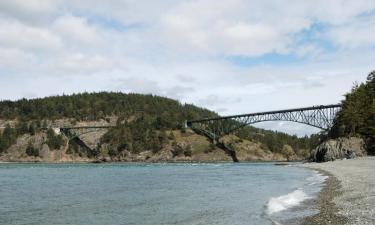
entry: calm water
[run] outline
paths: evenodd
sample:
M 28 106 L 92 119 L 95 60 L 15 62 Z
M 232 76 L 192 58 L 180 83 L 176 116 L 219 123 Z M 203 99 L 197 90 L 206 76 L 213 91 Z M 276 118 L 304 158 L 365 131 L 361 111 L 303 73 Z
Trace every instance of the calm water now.
M 276 166 L 272 164 L 248 163 L 232 164 L 225 164 L 66 164 L 0 164 L 0 224 L 77 224 L 81 225 L 88 224 L 131 224 L 142 225 L 175 224 L 189 225 L 198 224 L 206 225 L 213 224 L 231 225 L 240 224 L 272 224 L 272 220 L 281 222 L 297 218 L 313 212 L 299 205 L 303 200 L 313 197 L 319 189 L 319 185 L 322 179 L 311 171 L 295 167 Z

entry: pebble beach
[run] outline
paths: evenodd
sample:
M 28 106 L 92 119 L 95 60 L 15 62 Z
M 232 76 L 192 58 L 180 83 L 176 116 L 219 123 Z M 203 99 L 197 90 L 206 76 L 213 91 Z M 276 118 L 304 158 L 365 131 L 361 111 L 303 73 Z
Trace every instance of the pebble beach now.
M 305 225 L 316 224 L 335 224 L 339 225 L 346 224 L 352 225 L 375 224 L 375 157 L 364 157 L 348 160 L 339 160 L 331 162 L 321 163 L 308 163 L 301 165 L 304 167 L 313 169 L 319 171 L 328 177 L 326 181 L 325 186 L 320 194 L 316 204 L 320 212 L 319 214 L 306 218 L 303 224 Z

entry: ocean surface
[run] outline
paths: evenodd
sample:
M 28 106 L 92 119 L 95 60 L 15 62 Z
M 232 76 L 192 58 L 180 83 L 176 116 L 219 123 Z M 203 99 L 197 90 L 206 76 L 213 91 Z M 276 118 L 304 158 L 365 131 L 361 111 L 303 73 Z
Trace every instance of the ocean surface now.
M 314 199 L 321 188 L 324 177 L 315 172 L 294 166 L 276 166 L 272 163 L 257 163 L 169 164 L 143 164 L 126 163 L 122 164 L 0 164 L 0 225 L 18 224 L 53 225 L 57 224 L 92 225 L 113 225 L 122 224 L 147 225 L 170 224 L 193 225 L 243 225 L 298 224 L 302 217 L 316 213 L 311 207 L 309 200 Z

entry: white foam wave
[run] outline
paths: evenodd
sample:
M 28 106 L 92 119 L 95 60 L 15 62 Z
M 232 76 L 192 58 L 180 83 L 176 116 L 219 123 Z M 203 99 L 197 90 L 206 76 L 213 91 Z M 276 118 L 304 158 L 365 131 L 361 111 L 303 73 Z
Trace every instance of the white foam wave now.
M 268 213 L 271 214 L 282 211 L 287 209 L 298 205 L 305 200 L 309 199 L 310 198 L 303 190 L 299 189 L 290 193 L 278 197 L 272 198 L 268 201 L 267 206 Z
M 322 184 L 328 177 L 329 176 L 325 176 L 321 174 L 320 173 L 315 171 L 313 175 L 312 176 L 307 178 L 306 180 L 310 182 L 309 185 L 311 185 Z

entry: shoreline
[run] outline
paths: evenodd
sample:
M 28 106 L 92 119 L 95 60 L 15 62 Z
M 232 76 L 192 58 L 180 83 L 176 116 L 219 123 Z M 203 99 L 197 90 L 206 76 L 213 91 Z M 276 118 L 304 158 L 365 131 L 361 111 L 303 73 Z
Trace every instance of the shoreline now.
M 319 193 L 317 197 L 313 202 L 314 206 L 312 207 L 320 212 L 316 214 L 311 216 L 305 217 L 302 221 L 301 225 L 310 225 L 325 224 L 338 225 L 342 225 L 347 223 L 347 218 L 340 215 L 338 215 L 339 209 L 332 200 L 343 193 L 340 191 L 340 181 L 334 176 L 330 173 L 324 170 L 320 169 L 315 169 L 309 168 L 318 172 L 322 175 L 328 178 L 324 181 L 324 185 L 322 189 Z
M 246 163 L 273 163 L 277 166 L 281 166 L 292 165 L 295 163 L 301 163 L 305 162 L 303 160 L 297 161 L 279 161 L 275 160 L 265 161 L 260 160 L 248 161 L 232 162 L 234 161 L 177 161 L 124 161 L 99 161 L 95 160 L 89 161 L 21 161 L 1 161 L 0 159 L 0 164 L 12 164 L 10 163 L 19 164 L 65 164 L 63 163 L 71 164 L 69 163 L 76 164 L 101 164 L 116 163 L 120 164 L 127 163 L 148 163 L 152 164 L 159 163 L 172 163 L 170 164 L 177 163 L 213 163 L 211 164 L 220 163 L 233 163 L 237 164 Z
M 375 205 L 375 178 L 374 174 L 375 168 L 375 157 L 362 157 L 360 158 L 345 160 L 337 160 L 332 162 L 318 163 L 310 163 L 302 164 L 301 167 L 314 170 L 328 177 L 324 183 L 323 188 L 315 201 L 314 207 L 319 210 L 318 214 L 306 217 L 302 223 L 303 225 L 322 224 L 335 224 L 339 225 L 346 224 L 350 225 L 371 224 L 375 224 L 375 210 L 372 205 Z

